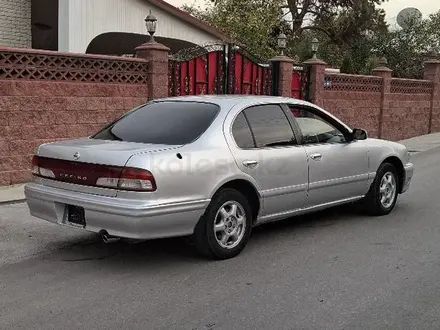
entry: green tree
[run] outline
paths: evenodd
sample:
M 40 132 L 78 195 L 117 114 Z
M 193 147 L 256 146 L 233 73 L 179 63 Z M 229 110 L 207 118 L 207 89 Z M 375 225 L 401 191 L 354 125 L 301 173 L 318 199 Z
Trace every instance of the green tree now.
M 346 68 L 348 72 L 364 72 L 370 53 L 368 49 L 371 44 L 371 34 L 376 35 L 386 33 L 385 13 L 376 6 L 385 0 L 275 0 L 206 0 L 206 9 L 189 5 L 182 7 L 189 13 L 226 33 L 232 38 L 244 44 L 252 52 L 261 57 L 267 58 L 277 53 L 277 36 L 281 31 L 288 35 L 288 45 L 287 54 L 291 56 L 299 56 L 300 60 L 304 60 L 310 57 L 310 42 L 313 37 L 318 37 L 321 42 L 320 56 L 330 64 L 339 67 L 344 61 L 354 63 Z
M 397 77 L 401 77 L 419 79 L 423 77 L 423 63 L 430 58 L 433 50 L 438 52 L 440 45 L 440 11 L 423 20 L 409 19 L 406 26 L 401 29 L 397 29 L 386 34 L 377 39 L 373 48 L 376 55 L 386 57 L 388 61 L 388 65 L 393 71 L 393 75 Z
M 210 5 L 211 1 L 206 0 L 206 9 L 202 9 L 193 5 L 185 5 L 181 8 L 197 18 L 217 28 L 239 43 L 243 43 L 251 53 L 264 59 L 268 59 L 276 54 L 276 38 L 281 28 L 285 29 L 289 26 L 282 19 L 283 13 L 282 8 L 283 0 L 270 0 L 266 1 L 256 0 L 223 0 L 219 1 L 214 5 Z

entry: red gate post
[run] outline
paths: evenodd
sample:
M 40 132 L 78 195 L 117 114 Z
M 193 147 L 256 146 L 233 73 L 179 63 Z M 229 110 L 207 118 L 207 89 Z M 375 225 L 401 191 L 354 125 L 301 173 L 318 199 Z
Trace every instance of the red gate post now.
M 314 57 L 314 58 L 308 60 L 303 63 L 303 65 L 310 67 L 309 88 L 309 101 L 319 106 L 323 106 L 323 98 L 325 75 L 325 71 L 327 63 L 319 59 Z
M 158 99 L 168 97 L 168 56 L 170 49 L 162 44 L 155 42 L 148 42 L 139 46 L 135 49 L 137 57 L 149 60 L 147 76 L 148 74 L 148 100 Z
M 269 60 L 272 64 L 274 72 L 274 80 L 273 78 L 274 89 L 273 91 L 276 96 L 291 97 L 292 91 L 292 76 L 293 66 L 294 60 L 289 57 L 283 55 L 279 55 Z

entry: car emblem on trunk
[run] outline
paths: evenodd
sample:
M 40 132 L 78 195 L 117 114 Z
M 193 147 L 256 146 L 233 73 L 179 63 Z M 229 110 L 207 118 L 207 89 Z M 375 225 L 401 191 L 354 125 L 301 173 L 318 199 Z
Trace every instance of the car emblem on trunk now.
M 73 155 L 73 159 L 76 160 L 77 160 L 81 157 L 80 156 L 79 152 L 77 152 Z

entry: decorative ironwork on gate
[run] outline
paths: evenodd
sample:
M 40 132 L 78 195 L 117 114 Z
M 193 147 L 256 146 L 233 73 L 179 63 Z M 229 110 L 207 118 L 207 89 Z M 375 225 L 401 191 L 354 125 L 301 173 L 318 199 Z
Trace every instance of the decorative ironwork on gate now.
M 243 48 L 235 45 L 217 44 L 212 44 L 205 46 L 200 46 L 179 52 L 171 56 L 169 62 L 169 96 L 175 96 L 209 94 L 239 94 L 272 95 L 272 70 L 270 65 L 261 61 L 250 54 Z

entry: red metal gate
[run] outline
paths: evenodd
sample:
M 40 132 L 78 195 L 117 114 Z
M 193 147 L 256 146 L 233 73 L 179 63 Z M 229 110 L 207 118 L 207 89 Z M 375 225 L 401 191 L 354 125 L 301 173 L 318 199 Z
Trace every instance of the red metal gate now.
M 292 97 L 303 100 L 309 100 L 309 68 L 305 67 L 294 67 L 292 74 L 292 89 L 291 93 Z
M 180 52 L 171 57 L 169 63 L 169 96 L 211 94 L 238 94 L 273 95 L 272 76 L 272 70 L 270 65 L 258 60 L 244 50 L 244 49 L 234 45 L 219 45 L 216 44 L 203 47 L 198 47 Z

